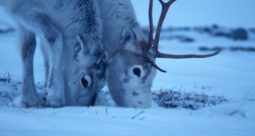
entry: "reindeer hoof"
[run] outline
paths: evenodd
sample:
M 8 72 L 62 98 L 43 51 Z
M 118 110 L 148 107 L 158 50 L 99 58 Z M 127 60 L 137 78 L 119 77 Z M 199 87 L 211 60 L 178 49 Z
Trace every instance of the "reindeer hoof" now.
M 59 108 L 63 106 L 63 104 L 59 101 L 61 100 L 55 100 L 50 98 L 46 98 L 46 107 L 57 108 Z
M 55 91 L 51 90 L 53 89 L 48 89 L 47 92 L 46 101 L 46 105 L 47 107 L 58 108 L 64 106 L 64 96 L 60 94 Z
M 22 99 L 22 103 L 23 103 L 25 107 L 29 108 L 32 107 L 44 107 L 45 105 L 45 95 L 44 93 L 40 93 L 36 96 L 24 96 L 23 94 Z

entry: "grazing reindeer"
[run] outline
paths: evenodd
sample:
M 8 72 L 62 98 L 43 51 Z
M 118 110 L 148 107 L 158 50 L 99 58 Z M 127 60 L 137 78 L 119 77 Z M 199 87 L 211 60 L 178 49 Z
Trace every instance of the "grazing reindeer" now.
M 17 23 L 19 29 L 22 49 L 21 52 L 23 67 L 23 76 L 22 99 L 23 103 L 27 106 L 37 106 L 44 105 L 44 98 L 37 94 L 34 83 L 33 70 L 33 60 L 36 44 L 36 34 L 41 38 L 41 46 L 45 60 L 46 70 L 46 82 L 45 86 L 47 95 L 46 96 L 46 106 L 57 107 L 68 105 L 82 105 L 86 106 L 94 104 L 97 94 L 105 84 L 106 78 L 107 59 L 104 54 L 105 48 L 103 49 L 101 38 L 102 31 L 97 4 L 94 0 L 0 0 L 0 4 L 4 6 L 6 11 L 10 14 Z
M 215 53 L 206 55 L 177 55 L 163 54 L 158 51 L 158 46 L 162 24 L 165 16 L 169 7 L 175 0 L 171 0 L 165 4 L 162 0 L 159 0 L 163 8 L 162 12 L 157 29 L 156 37 L 153 41 L 152 7 L 153 2 L 154 1 L 150 0 L 149 16 L 150 26 L 150 32 L 149 37 L 150 38 L 146 37 L 136 19 L 136 16 L 132 4 L 129 0 L 97 0 L 99 6 L 101 19 L 103 24 L 103 39 L 106 40 L 109 45 L 108 48 L 108 55 L 111 55 L 109 59 L 110 63 L 109 64 L 108 78 L 107 81 L 109 90 L 112 97 L 118 106 L 130 107 L 145 108 L 150 107 L 151 103 L 151 90 L 152 82 L 156 74 L 156 69 L 162 72 L 166 72 L 158 67 L 155 62 L 155 58 L 171 58 L 175 59 L 190 58 L 203 58 L 213 56 L 219 53 L 219 51 Z

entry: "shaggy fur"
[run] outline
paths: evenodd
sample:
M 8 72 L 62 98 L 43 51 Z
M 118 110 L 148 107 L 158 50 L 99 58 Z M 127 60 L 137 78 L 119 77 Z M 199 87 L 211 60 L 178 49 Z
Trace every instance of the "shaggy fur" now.
M 22 90 L 23 98 L 22 97 L 23 103 L 27 106 L 36 106 L 44 104 L 43 97 L 36 93 L 34 85 L 33 68 L 33 58 L 36 45 L 35 35 L 39 36 L 41 40 L 41 46 L 45 60 L 46 74 L 45 88 L 47 93 L 46 98 L 46 105 L 54 107 L 58 107 L 68 105 L 82 105 L 86 106 L 94 104 L 97 94 L 105 84 L 106 78 L 106 61 L 107 59 L 105 55 L 102 60 L 98 65 L 96 62 L 102 52 L 101 29 L 101 22 L 98 11 L 97 3 L 92 0 L 7 0 L 5 1 L 1 0 L 0 2 L 5 8 L 6 12 L 8 12 L 18 24 L 19 28 L 22 50 L 21 50 L 23 66 L 23 86 Z
M 147 108 L 151 106 L 151 88 L 153 80 L 156 74 L 156 70 L 151 64 L 148 59 L 142 56 L 144 50 L 148 43 L 148 39 L 147 38 L 142 31 L 142 29 L 138 23 L 136 17 L 132 4 L 130 0 L 97 0 L 99 6 L 100 12 L 100 16 L 102 20 L 103 28 L 103 40 L 106 40 L 108 44 L 108 53 L 109 57 L 122 43 L 126 43 L 125 44 L 121 51 L 115 57 L 109 65 L 109 72 L 107 81 L 109 90 L 112 97 L 118 106 L 128 107 Z

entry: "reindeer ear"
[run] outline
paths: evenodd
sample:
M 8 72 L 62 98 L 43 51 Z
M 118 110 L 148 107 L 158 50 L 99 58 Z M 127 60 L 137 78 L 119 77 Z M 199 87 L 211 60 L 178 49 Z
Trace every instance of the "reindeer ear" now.
M 133 40 L 135 37 L 135 36 L 132 30 L 128 28 L 124 28 L 122 31 L 121 38 L 121 45 L 123 43 L 127 43 L 133 41 Z
M 84 47 L 84 44 L 80 36 L 81 35 L 77 35 L 77 40 L 79 45 L 81 49 L 82 51 Z

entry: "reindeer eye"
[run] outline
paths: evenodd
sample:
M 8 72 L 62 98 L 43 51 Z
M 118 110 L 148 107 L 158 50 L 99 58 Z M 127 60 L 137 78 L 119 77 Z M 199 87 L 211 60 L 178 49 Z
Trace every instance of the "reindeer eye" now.
M 88 85 L 88 81 L 83 77 L 82 76 L 81 81 L 84 88 L 85 86 L 85 89 Z
M 85 88 L 89 87 L 91 84 L 91 78 L 88 76 L 82 76 L 80 79 L 80 81 L 81 85 Z
M 128 76 L 133 78 L 135 80 L 139 80 L 143 77 L 145 76 L 146 70 L 143 66 L 144 65 L 138 64 L 136 64 L 134 65 L 128 69 Z
M 141 76 L 141 70 L 138 68 L 134 68 L 133 71 L 134 74 L 139 77 Z

